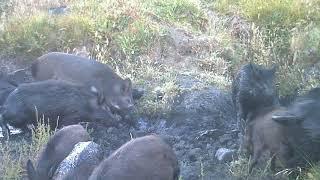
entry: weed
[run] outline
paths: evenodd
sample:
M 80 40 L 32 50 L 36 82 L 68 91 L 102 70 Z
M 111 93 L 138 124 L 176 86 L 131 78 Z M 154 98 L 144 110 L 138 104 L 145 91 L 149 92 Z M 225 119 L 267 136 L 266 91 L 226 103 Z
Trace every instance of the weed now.
M 43 121 L 43 117 L 39 122 L 37 128 L 32 131 L 32 140 L 27 139 L 23 139 L 19 141 L 10 141 L 6 143 L 0 145 L 0 159 L 2 163 L 0 165 L 0 174 L 3 179 L 22 179 L 22 177 L 26 176 L 25 169 L 26 163 L 28 159 L 36 160 L 38 154 L 42 148 L 42 146 L 48 142 L 49 138 L 52 134 L 50 130 L 50 127 L 42 123 Z

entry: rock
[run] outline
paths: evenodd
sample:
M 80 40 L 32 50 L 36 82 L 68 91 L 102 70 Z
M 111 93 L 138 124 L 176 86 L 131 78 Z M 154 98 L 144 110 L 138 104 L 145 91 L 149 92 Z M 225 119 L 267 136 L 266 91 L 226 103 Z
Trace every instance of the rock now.
M 212 87 L 213 88 L 207 88 L 200 90 L 195 90 L 185 93 L 182 98 L 181 103 L 176 106 L 173 110 L 175 115 L 184 115 L 185 117 L 194 118 L 193 115 L 197 115 L 197 118 L 203 118 L 203 115 L 211 115 L 209 120 L 218 124 L 223 128 L 235 122 L 235 118 L 236 116 L 233 103 L 232 103 L 230 94 L 224 92 L 219 90 Z
M 91 141 L 87 141 L 89 142 L 81 142 L 77 143 L 72 151 L 60 164 L 55 173 L 54 178 L 56 180 L 60 180 L 65 179 L 68 177 L 73 179 L 78 179 L 79 176 L 80 177 L 84 179 L 88 179 L 88 178 L 95 167 L 99 164 L 103 157 L 103 155 L 102 150 L 101 150 L 99 145 Z M 75 173 L 78 177 L 76 178 Z
M 197 158 L 199 158 L 201 154 L 201 149 L 199 148 L 193 148 L 195 149 L 191 149 L 189 152 L 189 156 L 188 154 L 190 161 L 195 162 L 193 161 L 197 161 Z
M 232 160 L 234 156 L 236 151 L 234 150 L 232 150 L 224 148 L 219 148 L 216 152 L 215 157 L 220 161 L 227 162 L 232 161 Z

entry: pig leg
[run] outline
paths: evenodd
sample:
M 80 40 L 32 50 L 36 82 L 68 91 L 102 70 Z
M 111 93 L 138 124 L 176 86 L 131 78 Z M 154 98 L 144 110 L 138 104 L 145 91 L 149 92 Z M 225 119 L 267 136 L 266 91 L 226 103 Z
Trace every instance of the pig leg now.
M 4 139 L 8 141 L 10 137 L 10 131 L 7 125 L 7 123 L 3 117 L 2 113 L 1 115 L 0 113 L 0 125 L 2 129 L 2 133 L 4 137 Z
M 251 173 L 254 166 L 256 165 L 264 150 L 264 147 L 259 140 L 257 141 L 253 144 L 253 152 L 254 152 L 251 164 L 249 166 L 249 172 Z
M 243 145 L 244 147 L 245 138 L 246 124 L 245 120 L 246 120 L 245 118 L 246 114 L 243 110 L 242 106 L 238 101 L 237 105 L 238 105 L 237 119 L 238 117 L 237 122 L 237 127 L 240 132 L 239 138 L 240 142 L 239 141 L 240 148 L 239 146 L 239 151 L 241 154 L 244 150 L 244 148 Z
M 252 145 L 253 147 L 252 136 L 252 126 L 248 125 L 246 129 L 246 131 L 244 137 L 244 141 L 243 148 L 245 155 L 249 157 L 249 156 L 253 155 L 253 149 Z
M 294 156 L 292 147 L 291 147 L 287 144 L 282 143 L 280 147 L 278 158 L 282 165 L 286 168 L 291 168 L 292 163 L 294 158 L 293 156 Z
M 246 125 L 247 112 L 243 107 L 245 106 L 241 103 L 240 98 L 237 97 L 236 109 L 237 115 L 237 125 L 238 131 L 239 129 L 241 133 L 244 134 L 245 129 Z

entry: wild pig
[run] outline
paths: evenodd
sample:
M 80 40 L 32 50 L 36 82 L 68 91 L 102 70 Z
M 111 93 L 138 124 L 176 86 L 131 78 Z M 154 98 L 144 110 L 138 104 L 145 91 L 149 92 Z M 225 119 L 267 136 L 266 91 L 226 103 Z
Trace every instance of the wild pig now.
M 86 130 L 80 125 L 70 125 L 64 127 L 56 132 L 49 140 L 47 144 L 45 145 L 38 158 L 36 167 L 35 169 L 31 161 L 32 160 L 28 160 L 27 165 L 27 173 L 30 180 L 49 180 L 53 176 L 55 171 L 58 166 L 68 155 L 73 149 L 75 145 L 79 142 L 85 142 L 90 140 L 90 137 Z
M 320 139 L 320 110 L 319 112 L 320 106 L 320 88 L 315 88 L 311 90 L 306 94 L 298 98 L 290 105 L 286 111 L 283 111 L 273 115 L 272 119 L 280 123 L 288 125 L 301 123 L 301 126 L 306 133 L 314 140 L 319 141 Z
M 51 52 L 40 57 L 32 63 L 31 69 L 33 78 L 37 81 L 52 79 L 56 79 L 63 80 L 76 83 L 80 83 L 89 86 L 93 86 L 97 88 L 106 98 L 106 102 L 110 108 L 113 112 L 118 113 L 123 117 L 133 108 L 132 87 L 130 79 L 123 79 L 119 76 L 107 65 L 99 62 L 95 60 L 91 60 L 87 58 L 69 54 L 57 52 Z
M 275 158 L 278 158 L 283 164 L 286 167 L 290 166 L 290 161 L 292 161 L 293 155 L 293 150 L 290 144 L 290 137 L 289 130 L 293 131 L 293 129 L 286 128 L 286 127 L 272 120 L 272 114 L 280 112 L 286 109 L 281 107 L 276 106 L 272 106 L 261 109 L 256 113 L 252 117 L 252 118 L 248 124 L 247 130 L 245 136 L 246 141 L 244 143 L 247 150 L 251 156 L 253 153 L 252 163 L 250 164 L 249 171 L 251 172 L 253 167 L 256 165 L 263 152 L 268 151 L 270 152 L 271 162 L 271 169 L 275 171 Z
M 92 180 L 101 180 L 105 179 L 112 180 L 178 180 L 179 176 L 180 170 L 176 156 L 174 152 L 160 137 L 153 135 L 141 137 L 132 140 L 123 145 L 106 159 L 100 163 L 100 164 L 93 172 L 89 179 Z
M 49 122 L 44 122 L 49 124 L 52 128 L 61 127 L 65 125 L 76 124 L 85 121 L 101 121 L 107 125 L 116 125 L 113 119 L 114 119 L 108 107 L 104 105 L 104 99 L 96 94 L 96 90 L 93 86 L 90 91 L 86 86 L 77 85 L 62 81 L 52 80 L 22 84 L 18 87 L 8 96 L 1 109 L 0 123 L 3 130 L 7 138 L 10 134 L 7 124 L 17 128 L 21 128 L 23 130 L 28 130 L 27 125 L 30 124 L 37 125 L 36 111 L 40 117 L 45 116 L 45 120 L 49 119 Z M 57 119 L 59 116 L 59 121 L 57 125 Z
M 300 129 L 294 132 L 295 138 L 291 143 L 294 147 L 298 157 L 296 158 L 300 166 L 310 164 L 310 162 L 316 162 L 320 160 L 320 105 L 320 88 L 314 88 L 304 95 L 298 98 L 284 111 L 279 112 L 273 114 L 272 119 L 276 122 L 288 128 L 292 128 L 294 126 L 298 126 Z M 296 134 L 299 132 L 299 135 Z
M 249 117 L 247 115 L 258 110 L 263 107 L 269 106 L 270 105 L 279 104 L 275 87 L 275 81 L 274 83 L 275 76 L 275 72 L 276 66 L 270 69 L 266 69 L 253 63 L 249 63 L 241 67 L 232 83 L 232 99 L 236 109 L 237 117 L 237 128 L 240 132 L 240 145 L 239 150 L 240 154 L 243 150 L 243 137 L 246 127 L 247 120 Z
M 276 66 L 270 69 L 266 69 L 260 66 L 250 63 L 241 67 L 232 83 L 232 99 L 236 109 L 237 115 L 237 126 L 239 130 L 244 134 L 245 124 L 248 114 L 257 110 L 262 107 L 270 106 L 275 104 L 279 104 L 274 80 L 275 78 L 275 74 Z

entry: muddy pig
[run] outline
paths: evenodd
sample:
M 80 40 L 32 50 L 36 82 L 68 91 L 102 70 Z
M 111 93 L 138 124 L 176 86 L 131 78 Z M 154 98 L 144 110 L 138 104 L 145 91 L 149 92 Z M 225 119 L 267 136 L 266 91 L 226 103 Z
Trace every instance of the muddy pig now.
M 92 180 L 101 180 L 105 179 L 112 180 L 178 180 L 180 171 L 177 158 L 174 152 L 160 137 L 153 135 L 141 137 L 132 140 L 123 145 L 100 164 L 93 172 L 89 179 Z
M 89 86 L 94 86 L 100 91 L 101 91 L 106 98 L 106 102 L 112 111 L 121 115 L 124 119 L 128 120 L 126 116 L 133 107 L 132 88 L 131 79 L 123 79 L 119 76 L 107 65 L 99 62 L 95 60 L 91 60 L 87 58 L 69 54 L 57 52 L 51 52 L 40 57 L 32 63 L 31 69 L 33 78 L 37 81 L 40 81 L 50 79 L 58 79 L 67 81 L 71 82 L 80 83 Z
M 275 113 L 281 112 L 285 110 L 285 108 L 278 106 L 272 106 L 261 109 L 252 115 L 252 118 L 248 124 L 245 136 L 245 147 L 251 156 L 253 154 L 252 163 L 250 164 L 249 171 L 251 172 L 253 167 L 256 165 L 259 159 L 264 152 L 269 151 L 271 159 L 271 169 L 275 171 L 275 158 L 281 161 L 285 167 L 291 166 L 290 162 L 292 161 L 293 157 L 293 150 L 290 144 L 290 136 L 289 131 L 295 131 L 292 129 L 290 129 L 272 120 L 272 115 Z
M 116 125 L 113 119 L 114 119 L 110 111 L 106 105 L 105 107 L 103 96 L 99 96 L 95 88 L 93 87 L 89 89 L 85 86 L 72 84 L 68 82 L 53 80 L 48 80 L 46 81 L 22 84 L 18 87 L 8 96 L 1 109 L 0 122 L 3 132 L 7 133 L 6 136 L 8 138 L 10 134 L 7 124 L 23 130 L 28 130 L 27 125 L 32 124 L 37 125 L 37 115 L 40 117 L 45 116 L 45 124 L 48 123 L 52 128 L 61 127 L 64 125 L 76 124 L 85 121 L 101 121 L 107 125 Z M 59 121 L 57 125 L 57 117 Z M 49 118 L 49 122 L 46 121 Z
M 55 171 L 58 166 L 68 155 L 73 149 L 75 144 L 79 142 L 85 142 L 90 140 L 90 137 L 86 130 L 80 125 L 70 125 L 64 127 L 56 132 L 49 140 L 42 150 L 38 157 L 37 165 L 35 169 L 31 161 L 32 160 L 28 160 L 27 165 L 27 170 L 28 176 L 30 180 L 49 180 L 53 176 Z

